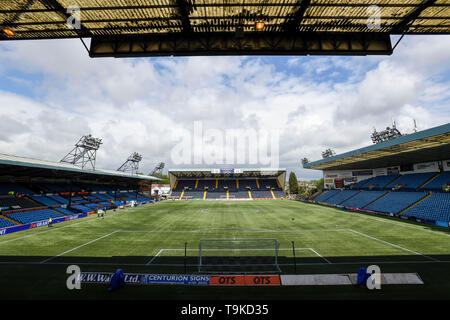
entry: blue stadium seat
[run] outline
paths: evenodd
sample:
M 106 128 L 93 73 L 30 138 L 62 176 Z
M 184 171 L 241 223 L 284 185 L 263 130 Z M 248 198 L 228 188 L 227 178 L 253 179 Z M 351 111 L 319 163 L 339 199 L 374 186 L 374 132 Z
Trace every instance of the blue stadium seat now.
M 73 208 L 77 210 L 82 213 L 86 213 L 94 211 L 93 210 L 93 208 L 87 207 L 83 205 L 74 205 L 70 207 Z
M 69 202 L 68 200 L 59 195 L 48 195 L 48 197 L 60 203 L 61 204 L 68 204 Z
M 340 204 L 342 205 L 350 207 L 362 209 L 363 208 L 369 204 L 382 196 L 388 192 L 386 191 L 362 191 L 353 197 L 347 200 Z
M 360 189 L 365 185 L 369 183 L 373 178 L 369 178 L 369 179 L 362 180 L 352 185 L 353 186 L 352 189 Z
M 337 193 L 333 196 L 324 201 L 324 202 L 337 205 L 354 196 L 361 191 L 355 190 L 344 190 Z
M 332 190 L 327 191 L 315 199 L 315 201 L 316 203 L 321 202 L 326 202 L 326 200 L 339 193 L 341 191 L 337 190 L 334 189 Z
M 394 181 L 400 176 L 398 175 L 385 175 L 381 176 L 378 176 L 373 178 L 367 183 L 362 186 L 361 189 L 381 190 Z
M 401 176 L 401 178 L 386 186 L 387 189 L 392 188 L 399 185 L 403 185 L 400 190 L 410 190 L 414 191 L 417 189 L 427 181 L 437 174 L 436 172 L 431 172 L 429 173 L 424 173 L 406 174 Z
M 58 206 L 61 204 L 59 203 L 53 199 L 50 198 L 44 195 L 30 195 L 29 197 L 33 200 L 45 206 Z
M 450 222 L 450 193 L 434 193 L 430 195 L 430 196 L 414 206 L 403 213 L 404 215 L 429 220 L 446 222 Z
M 431 181 L 423 187 L 423 190 L 442 190 L 442 186 L 448 184 L 450 184 L 450 171 L 444 171 L 437 177 Z
M 393 191 L 368 206 L 365 208 L 370 210 L 388 213 L 392 213 L 397 214 L 411 205 L 428 195 L 426 192 L 397 192 Z
M 15 226 L 18 225 L 13 222 L 9 220 L 2 216 L 0 216 L 0 228 L 6 228 L 8 227 Z
M 43 220 L 48 220 L 50 217 L 55 218 L 59 218 L 63 216 L 53 210 L 47 209 L 43 209 L 45 210 L 41 210 L 26 212 L 24 212 L 8 214 L 8 217 L 23 224 L 26 224 L 35 222 Z
M 59 207 L 60 208 L 55 208 L 54 210 L 59 212 L 67 216 L 73 215 L 77 214 L 75 212 L 71 211 L 68 209 L 63 208 Z

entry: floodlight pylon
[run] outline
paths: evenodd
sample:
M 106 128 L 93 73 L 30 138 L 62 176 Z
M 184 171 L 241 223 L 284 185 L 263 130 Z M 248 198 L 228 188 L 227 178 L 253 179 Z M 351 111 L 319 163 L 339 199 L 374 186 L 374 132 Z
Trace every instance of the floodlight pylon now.
M 323 153 L 322 151 L 322 157 L 325 159 L 335 155 L 336 154 L 335 151 L 329 148 L 330 149 L 326 149 Z
M 157 164 L 153 170 L 149 175 L 151 176 L 158 175 L 162 175 L 162 172 L 165 166 L 165 163 L 161 162 Z
M 139 169 L 139 164 L 143 157 L 139 154 L 137 152 L 133 152 L 128 158 L 125 163 L 124 163 L 119 167 L 117 171 L 119 171 L 126 172 L 131 171 L 132 174 L 137 174 L 137 173 Z
M 64 157 L 59 161 L 62 163 L 69 163 L 78 166 L 80 166 L 83 170 L 89 163 L 93 170 L 95 170 L 96 156 L 96 152 L 100 147 L 102 143 L 102 139 L 91 137 L 93 136 L 89 134 L 81 137 L 72 150 Z
M 388 127 L 384 130 L 379 132 L 374 128 L 374 132 L 372 133 L 371 138 L 373 143 L 376 144 L 394 139 L 403 135 L 396 127 L 396 124 L 394 120 L 393 121 L 392 128 Z

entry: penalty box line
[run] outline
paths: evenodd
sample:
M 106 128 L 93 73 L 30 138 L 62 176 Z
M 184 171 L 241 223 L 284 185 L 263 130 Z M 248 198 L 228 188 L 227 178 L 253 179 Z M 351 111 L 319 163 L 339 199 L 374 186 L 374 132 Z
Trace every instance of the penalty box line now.
M 361 232 L 351 229 L 346 229 L 349 231 L 364 237 L 383 243 L 398 249 L 415 254 L 415 255 L 419 255 L 435 262 L 441 262 L 441 261 L 432 257 L 428 256 L 416 251 L 412 250 L 409 249 L 393 243 L 383 240 L 377 238 Z
M 47 263 L 47 262 L 71 252 L 81 248 L 95 242 L 110 236 L 118 232 L 120 232 L 120 230 L 117 230 L 102 236 L 90 241 L 78 246 L 71 249 L 65 251 L 57 255 L 46 259 L 40 262 L 42 264 Z
M 233 233 L 281 233 L 279 234 L 286 233 L 291 233 L 314 232 L 349 231 L 348 229 L 342 228 L 337 228 L 333 229 L 295 229 L 275 230 L 261 229 L 257 230 L 235 229 L 208 229 L 186 230 L 120 230 L 120 232 L 129 233 L 204 233 L 210 234 Z
M 158 251 L 156 255 L 151 258 L 145 265 L 148 266 L 152 264 L 164 251 L 197 251 L 200 249 L 196 249 L 172 248 L 163 248 Z M 327 263 L 328 264 L 334 264 L 320 254 L 313 248 L 295 248 L 295 250 L 303 251 L 308 250 L 312 252 Z M 204 249 L 201 251 L 231 251 L 228 249 Z M 271 251 L 274 249 L 252 249 L 252 251 Z M 281 248 L 277 250 L 280 251 L 292 251 L 292 249 L 290 248 Z M 176 265 L 178 264 L 174 264 L 172 265 Z

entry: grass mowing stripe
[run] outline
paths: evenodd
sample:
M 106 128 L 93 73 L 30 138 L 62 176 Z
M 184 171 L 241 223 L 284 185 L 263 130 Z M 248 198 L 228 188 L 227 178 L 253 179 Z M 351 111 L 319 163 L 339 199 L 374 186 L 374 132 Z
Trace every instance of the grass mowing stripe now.
M 81 224 L 94 221 L 99 221 L 96 219 L 92 219 L 92 218 L 88 216 L 80 219 L 86 219 L 88 220 L 74 222 L 77 220 L 75 220 L 65 221 L 60 223 L 64 223 L 75 222 L 64 226 L 51 229 L 46 231 L 36 232 L 32 234 L 19 237 L 3 241 L 0 241 L 0 245 L 6 243 L 8 243 L 14 241 L 39 235 L 54 231 L 58 231 L 62 229 L 75 226 Z M 107 218 L 110 218 L 118 214 L 118 212 L 114 213 L 110 213 L 103 219 Z M 38 229 L 29 229 L 25 231 L 34 230 L 40 230 Z M 57 227 L 58 224 L 53 225 Z M 14 235 L 16 234 L 12 234 L 10 235 Z
M 46 231 L 38 232 L 28 235 L 23 236 L 16 238 L 3 241 L 0 242 L 0 245 L 3 244 L 18 240 L 35 236 L 47 233 L 52 231 L 56 231 L 60 230 L 64 228 L 71 227 L 80 224 L 92 221 L 93 220 L 86 220 L 88 221 L 83 221 L 72 224 L 67 225 L 62 227 L 51 229 Z M 31 230 L 30 228 L 29 230 Z
M 331 210 L 336 211 L 343 214 L 348 215 L 362 219 L 374 220 L 374 221 L 386 223 L 394 225 L 405 228 L 413 229 L 419 231 L 429 232 L 434 234 L 443 236 L 450 237 L 450 233 L 445 230 L 440 231 L 430 230 L 425 229 L 425 226 L 423 227 L 414 224 L 410 221 L 393 221 L 392 218 L 384 216 L 368 216 L 367 214 L 360 212 L 349 212 L 344 210 L 340 210 L 332 207 L 323 206 L 315 204 L 308 204 L 308 205 L 320 207 Z
M 393 247 L 395 247 L 408 252 L 414 253 L 414 254 L 422 256 L 428 259 L 433 260 L 437 262 L 440 262 L 440 260 L 434 258 L 412 250 L 406 248 L 392 243 L 387 241 L 382 240 L 377 238 L 352 229 L 349 229 L 347 230 L 368 238 L 371 239 L 387 244 Z
M 107 237 L 119 231 L 119 230 L 115 231 L 114 231 L 96 239 L 90 241 L 84 244 L 78 246 L 69 250 L 63 252 L 53 257 L 51 257 L 42 261 L 41 264 L 43 264 L 57 257 L 61 256 L 78 249 L 85 246 L 102 239 Z

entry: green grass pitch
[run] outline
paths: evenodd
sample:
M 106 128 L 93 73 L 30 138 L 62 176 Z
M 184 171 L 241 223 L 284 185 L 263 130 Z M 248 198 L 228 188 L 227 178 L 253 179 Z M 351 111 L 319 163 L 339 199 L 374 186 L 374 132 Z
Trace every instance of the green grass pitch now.
M 46 227 L 5 235 L 0 238 L 0 299 L 6 299 L 128 299 L 360 299 L 403 299 L 450 298 L 450 277 L 447 273 L 450 262 L 450 233 L 444 229 L 395 219 L 348 212 L 301 202 L 284 200 L 280 201 L 169 201 L 133 208 L 108 212 L 104 220 L 95 215 L 82 219 L 57 224 L 50 228 Z M 403 286 L 397 285 L 383 286 L 382 290 L 371 291 L 359 288 L 335 286 L 321 287 L 269 287 L 228 288 L 163 286 L 128 286 L 115 293 L 107 292 L 105 285 L 83 284 L 81 290 L 70 290 L 66 289 L 67 265 L 78 264 L 82 271 L 112 272 L 119 268 L 128 273 L 184 273 L 186 260 L 188 273 L 198 273 L 197 264 L 199 240 L 210 238 L 275 238 L 280 242 L 279 261 L 281 272 L 285 274 L 356 273 L 359 267 L 377 263 L 383 272 L 418 272 L 426 284 L 421 286 Z M 184 248 L 186 242 L 188 259 L 184 260 Z M 292 240 L 295 244 L 295 268 L 292 246 Z

